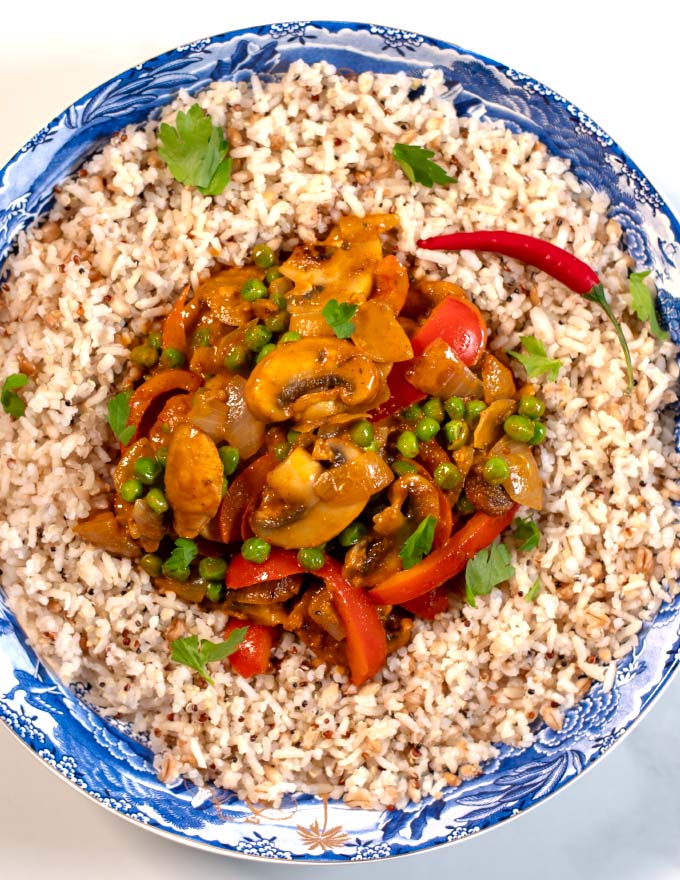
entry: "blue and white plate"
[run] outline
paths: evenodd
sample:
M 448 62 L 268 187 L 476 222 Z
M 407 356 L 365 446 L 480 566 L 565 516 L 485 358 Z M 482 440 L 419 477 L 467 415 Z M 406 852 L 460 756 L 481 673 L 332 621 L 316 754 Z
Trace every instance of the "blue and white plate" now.
M 671 677 L 680 660 L 680 596 L 643 630 L 638 648 L 620 664 L 614 688 L 607 694 L 596 684 L 581 703 L 567 714 L 560 734 L 544 727 L 531 749 L 504 748 L 483 776 L 400 811 L 361 811 L 308 796 L 291 797 L 279 810 L 254 807 L 224 792 L 207 799 L 186 783 L 168 787 L 157 780 L 148 749 L 88 708 L 84 694 L 67 691 L 37 658 L 0 593 L 0 719 L 43 760 L 93 799 L 129 819 L 179 840 L 230 854 L 276 861 L 337 862 L 382 858 L 419 851 L 452 842 L 491 827 L 544 800 L 583 772 L 627 732 Z M 343 70 L 389 72 L 405 70 L 416 77 L 432 66 L 443 69 L 450 98 L 462 115 L 473 112 L 504 121 L 515 130 L 536 132 L 554 153 L 570 158 L 577 177 L 608 194 L 636 265 L 651 269 L 660 291 L 659 303 L 676 342 L 680 342 L 680 305 L 669 292 L 680 289 L 678 273 L 680 228 L 663 200 L 622 150 L 590 119 L 562 97 L 527 76 L 493 61 L 438 40 L 390 28 L 353 23 L 297 22 L 229 33 L 180 47 L 121 74 L 80 99 L 34 136 L 0 172 L 0 266 L 11 250 L 14 238 L 51 204 L 52 188 L 124 125 L 140 123 L 174 98 L 180 88 L 195 94 L 212 81 L 282 73 L 293 60 L 327 60 Z

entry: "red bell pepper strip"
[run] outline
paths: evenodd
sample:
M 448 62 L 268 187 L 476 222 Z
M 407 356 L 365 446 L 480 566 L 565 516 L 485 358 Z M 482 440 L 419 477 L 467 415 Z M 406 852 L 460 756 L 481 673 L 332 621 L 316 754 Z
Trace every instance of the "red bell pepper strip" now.
M 256 563 L 246 560 L 240 553 L 235 555 L 231 561 L 227 570 L 225 582 L 228 589 L 234 590 L 270 581 L 276 580 L 306 571 L 297 561 L 297 552 L 276 547 L 272 547 L 268 559 L 263 563 Z
M 503 255 L 523 262 L 546 273 L 575 292 L 600 305 L 612 324 L 622 347 L 626 364 L 629 392 L 633 386 L 633 371 L 629 348 L 620 324 L 614 315 L 606 298 L 603 287 L 597 274 L 591 267 L 570 253 L 551 243 L 531 236 L 513 232 L 489 230 L 473 232 L 461 232 L 437 236 L 418 241 L 418 247 L 426 249 L 487 251 Z
M 323 567 L 313 573 L 324 581 L 346 633 L 346 648 L 352 683 L 358 686 L 377 673 L 383 667 L 387 654 L 386 634 L 375 607 L 364 590 L 354 587 L 344 578 L 340 564 L 328 557 Z M 227 571 L 226 584 L 229 589 L 237 589 L 257 583 L 274 580 L 307 571 L 298 563 L 296 551 L 273 548 L 265 563 L 250 563 L 239 554 L 232 559 Z
M 133 392 L 129 402 L 129 410 L 128 425 L 134 425 L 136 429 L 135 435 L 130 442 L 147 434 L 149 429 L 153 424 L 158 414 L 171 395 L 178 393 L 190 393 L 196 391 L 202 383 L 201 377 L 196 374 L 186 370 L 171 369 L 157 373 L 149 378 Z
M 412 600 L 402 603 L 402 606 L 411 613 L 424 619 L 431 620 L 438 614 L 447 611 L 449 607 L 449 600 L 448 591 L 445 586 L 441 586 Z
M 331 595 L 333 603 L 346 632 L 346 645 L 351 680 L 354 685 L 359 686 L 374 676 L 384 665 L 387 655 L 387 642 L 385 630 L 374 606 L 363 589 L 352 587 L 343 576 L 340 564 L 334 560 L 328 559 L 326 563 L 318 573 L 323 579 Z
M 186 351 L 186 335 L 184 309 L 187 298 L 190 291 L 190 285 L 187 284 L 167 315 L 164 321 L 162 331 L 162 345 L 164 349 L 169 348 L 173 348 L 185 353 Z
M 430 315 L 411 340 L 414 357 L 421 355 L 433 341 L 440 338 L 447 342 L 466 365 L 471 366 L 476 362 L 486 345 L 488 334 L 485 320 L 475 305 L 463 298 L 448 296 L 435 307 Z M 373 419 L 378 420 L 386 417 L 427 396 L 416 388 L 405 378 L 412 361 L 394 363 L 388 378 L 388 385 L 390 392 L 390 399 L 373 412 Z
M 378 605 L 402 604 L 418 597 L 441 585 L 462 571 L 469 560 L 480 550 L 491 544 L 513 520 L 518 505 L 514 505 L 508 512 L 500 516 L 491 516 L 482 512 L 476 513 L 440 547 L 434 550 L 418 564 L 409 569 L 398 572 L 388 577 L 380 584 L 369 591 L 369 598 Z
M 225 544 L 240 540 L 242 535 L 242 522 L 245 512 L 252 497 L 257 496 L 261 493 L 267 476 L 276 464 L 276 460 L 273 454 L 265 454 L 251 463 L 231 482 L 221 503 L 218 513 L 218 522 L 221 539 Z
M 227 658 L 235 672 L 246 678 L 265 673 L 269 668 L 271 652 L 277 633 L 277 627 L 249 623 L 233 618 L 228 621 L 224 634 L 225 639 L 236 629 L 247 626 L 247 631 L 243 640 L 232 654 Z

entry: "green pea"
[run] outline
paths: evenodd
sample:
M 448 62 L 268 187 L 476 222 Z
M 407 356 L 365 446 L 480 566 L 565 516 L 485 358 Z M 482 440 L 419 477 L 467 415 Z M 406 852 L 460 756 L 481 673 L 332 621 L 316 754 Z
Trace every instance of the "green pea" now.
M 444 408 L 447 414 L 451 420 L 462 420 L 465 416 L 465 403 L 460 397 L 452 396 L 445 401 Z
M 199 574 L 202 578 L 212 581 L 218 581 L 223 580 L 226 574 L 227 564 L 225 560 L 219 557 L 205 557 L 200 560 L 198 568 Z
M 261 324 L 257 324 L 245 330 L 244 337 L 244 342 L 248 349 L 254 352 L 259 352 L 264 346 L 270 342 L 272 335 L 271 331 Z
M 281 333 L 287 330 L 290 319 L 290 314 L 286 311 L 279 311 L 266 317 L 264 321 L 265 327 L 273 333 Z
M 372 452 L 378 454 L 382 454 L 382 446 L 380 442 L 376 438 L 364 448 L 368 452 Z
M 289 279 L 283 276 L 275 279 L 269 284 L 269 294 L 272 301 L 276 297 L 282 297 L 291 290 L 294 286 L 293 282 Z
M 275 255 L 272 249 L 268 246 L 264 244 L 258 244 L 252 248 L 251 255 L 253 262 L 260 268 L 267 269 L 273 266 L 275 262 Z
M 434 397 L 429 399 L 423 404 L 422 408 L 423 414 L 427 417 L 435 420 L 440 423 L 445 419 L 446 415 L 444 407 L 441 400 Z
M 246 540 L 242 545 L 241 554 L 246 561 L 257 563 L 264 563 L 270 555 L 271 549 L 271 545 L 262 539 L 253 537 Z
M 122 499 L 128 503 L 132 503 L 144 494 L 144 485 L 137 479 L 129 479 L 122 484 L 120 492 Z
M 286 297 L 280 294 L 272 294 L 270 290 L 269 300 L 281 311 L 287 311 L 288 307 L 288 303 Z
M 225 496 L 227 492 L 229 487 L 229 483 L 227 477 L 223 475 L 222 481 L 221 492 L 221 496 L 223 497 Z
M 156 459 L 163 469 L 165 468 L 167 461 L 168 451 L 168 447 L 162 446 L 157 449 L 156 454 Z
M 193 337 L 193 345 L 195 348 L 206 347 L 210 346 L 210 333 L 208 328 L 203 327 L 196 330 Z
M 297 560 L 300 565 L 307 570 L 312 571 L 316 571 L 323 567 L 325 563 L 325 555 L 322 549 L 318 547 L 310 547 L 308 548 L 299 548 L 297 555 Z
M 465 494 L 462 494 L 456 503 L 454 508 L 460 515 L 469 515 L 475 512 L 476 509 L 474 504 L 469 500 Z
M 160 362 L 163 367 L 170 368 L 177 368 L 182 366 L 185 361 L 185 355 L 180 350 L 170 347 L 162 350 L 160 358 Z
M 469 424 L 473 426 L 476 424 L 482 411 L 487 408 L 483 400 L 470 400 L 465 405 L 465 417 Z
M 418 468 L 413 462 L 397 459 L 392 463 L 392 470 L 399 476 L 404 476 L 409 474 L 418 472 Z
M 146 485 L 153 485 L 161 474 L 162 470 L 162 466 L 155 458 L 145 457 L 141 457 L 134 462 L 134 473 L 136 478 Z
M 506 418 L 503 425 L 504 430 L 508 437 L 519 442 L 528 442 L 533 438 L 534 434 L 535 426 L 533 421 L 525 416 L 517 415 L 511 415 Z
M 236 371 L 242 368 L 245 364 L 248 357 L 248 351 L 243 345 L 234 345 L 232 349 L 227 353 L 224 359 L 224 364 L 230 371 Z
M 156 350 L 160 350 L 162 347 L 162 334 L 159 332 L 153 332 L 149 334 L 147 340 L 147 344 Z
M 287 440 L 289 444 L 293 444 L 297 441 L 300 436 L 300 432 L 291 429 L 287 433 Z
M 157 363 L 159 358 L 158 351 L 148 344 L 143 344 L 134 347 L 130 353 L 130 360 L 137 366 L 147 368 L 153 367 Z
M 440 430 L 440 424 L 435 419 L 425 416 L 416 423 L 415 428 L 415 433 L 417 438 L 422 441 L 425 442 L 432 440 Z
M 499 485 L 508 479 L 510 475 L 510 470 L 507 462 L 502 456 L 491 456 L 484 464 L 482 468 L 482 475 L 485 481 L 491 486 Z
M 281 461 L 285 460 L 288 455 L 290 451 L 290 443 L 283 443 L 275 446 L 273 452 L 274 456 L 277 461 Z
M 419 449 L 418 438 L 417 440 L 416 434 L 411 431 L 403 431 L 396 440 L 396 446 L 401 455 L 408 459 L 414 458 L 418 455 Z
M 162 571 L 162 560 L 158 555 L 149 553 L 142 556 L 139 563 L 141 568 L 152 577 L 158 577 Z
M 454 450 L 460 449 L 468 442 L 470 431 L 468 424 L 462 420 L 454 420 L 447 423 L 444 427 L 445 434 L 449 449 Z
M 218 602 L 222 600 L 224 593 L 224 584 L 220 582 L 210 582 L 207 587 L 206 592 L 206 598 L 212 602 Z
M 285 344 L 293 342 L 298 341 L 302 338 L 298 332 L 294 331 L 287 331 L 283 333 L 279 339 L 279 344 Z
M 416 422 L 422 418 L 423 412 L 421 408 L 416 404 L 411 404 L 403 410 L 402 415 L 405 420 L 411 422 Z
M 374 431 L 373 426 L 370 421 L 363 419 L 353 425 L 350 430 L 350 439 L 357 445 L 361 447 L 367 447 L 374 441 Z
M 283 276 L 280 270 L 277 266 L 273 266 L 266 271 L 264 278 L 265 282 L 268 287 L 277 279 L 283 277 Z
M 436 484 L 445 491 L 452 491 L 459 487 L 463 480 L 461 472 L 453 463 L 442 462 L 436 466 L 433 474 Z
M 534 421 L 534 433 L 531 439 L 527 441 L 529 445 L 538 445 L 544 441 L 546 435 L 546 431 L 545 427 L 543 423 L 539 421 Z
M 160 515 L 164 513 L 169 509 L 169 505 L 164 493 L 160 488 L 156 487 L 150 489 L 144 500 L 151 510 Z
M 223 467 L 225 476 L 231 476 L 235 471 L 240 459 L 240 456 L 238 450 L 230 446 L 221 446 L 218 451 Z
M 534 420 L 541 418 L 545 411 L 545 403 L 536 397 L 531 395 L 525 395 L 520 398 L 518 409 L 518 414 Z
M 338 541 L 341 546 L 346 548 L 357 544 L 368 532 L 367 527 L 359 521 L 355 521 L 346 527 L 338 536 Z
M 268 343 L 262 347 L 256 356 L 256 363 L 258 363 L 262 360 L 268 355 L 276 349 L 276 345 L 272 343 Z
M 240 295 L 243 300 L 247 302 L 254 302 L 266 296 L 267 294 L 267 289 L 264 283 L 260 280 L 256 278 L 251 278 L 244 282 L 241 288 Z

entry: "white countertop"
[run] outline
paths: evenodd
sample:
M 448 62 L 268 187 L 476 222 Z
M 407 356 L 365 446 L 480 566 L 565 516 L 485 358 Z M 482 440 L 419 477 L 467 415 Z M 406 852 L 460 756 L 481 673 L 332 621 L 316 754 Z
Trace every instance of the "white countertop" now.
M 677 31 L 661 2 L 602 4 L 577 0 L 559 5 L 531 0 L 516 4 L 496 1 L 447 3 L 441 12 L 432 4 L 345 1 L 339 8 L 295 1 L 282 5 L 262 0 L 251 10 L 223 2 L 182 3 L 172 0 L 150 3 L 114 0 L 110 19 L 101 17 L 101 3 L 39 1 L 3 7 L 0 29 L 0 166 L 35 132 L 72 101 L 107 78 L 163 50 L 214 33 L 271 21 L 321 19 L 369 20 L 442 38 L 514 66 L 557 90 L 589 114 L 630 154 L 680 216 L 680 176 L 677 172 L 680 137 L 677 85 Z M 481 837 L 413 859 L 354 867 L 353 876 L 405 880 L 412 871 L 482 880 L 486 878 L 636 880 L 678 880 L 680 873 L 680 678 L 676 678 L 637 729 L 585 777 L 533 811 Z M 2 727 L 0 731 L 0 875 L 8 880 L 89 876 L 98 880 L 236 877 L 267 878 L 279 873 L 279 867 L 232 860 L 171 843 L 105 812 L 50 773 Z M 329 870 L 316 865 L 304 871 L 311 879 Z

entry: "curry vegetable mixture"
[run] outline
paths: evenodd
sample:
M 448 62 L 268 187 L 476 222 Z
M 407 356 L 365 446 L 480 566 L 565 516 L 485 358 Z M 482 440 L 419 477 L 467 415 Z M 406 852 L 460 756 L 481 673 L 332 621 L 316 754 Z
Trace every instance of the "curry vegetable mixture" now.
M 486 320 L 460 287 L 437 279 L 410 284 L 406 266 L 384 251 L 381 236 L 399 223 L 394 215 L 342 218 L 322 243 L 298 246 L 282 264 L 266 243 L 253 248 L 251 265 L 224 269 L 179 297 L 160 329 L 132 350 L 128 387 L 109 403 L 109 421 L 121 444 L 111 509 L 79 524 L 79 535 L 113 554 L 136 558 L 159 592 L 171 592 L 188 602 L 218 606 L 230 616 L 223 645 L 199 644 L 195 636 L 173 643 L 173 658 L 194 666 L 206 679 L 205 662 L 227 658 L 237 672 L 248 677 L 268 670 L 272 648 L 282 630 L 293 631 L 323 663 L 345 667 L 356 686 L 376 674 L 390 653 L 409 642 L 414 615 L 430 619 L 449 608 L 449 591 L 457 589 L 464 570 L 466 598 L 470 603 L 512 574 L 506 546 L 493 542 L 513 520 L 519 506 L 541 510 L 542 487 L 532 448 L 544 439 L 544 405 L 531 384 L 517 388 L 506 354 L 489 352 Z M 534 523 L 522 519 L 516 532 L 529 550 Z

